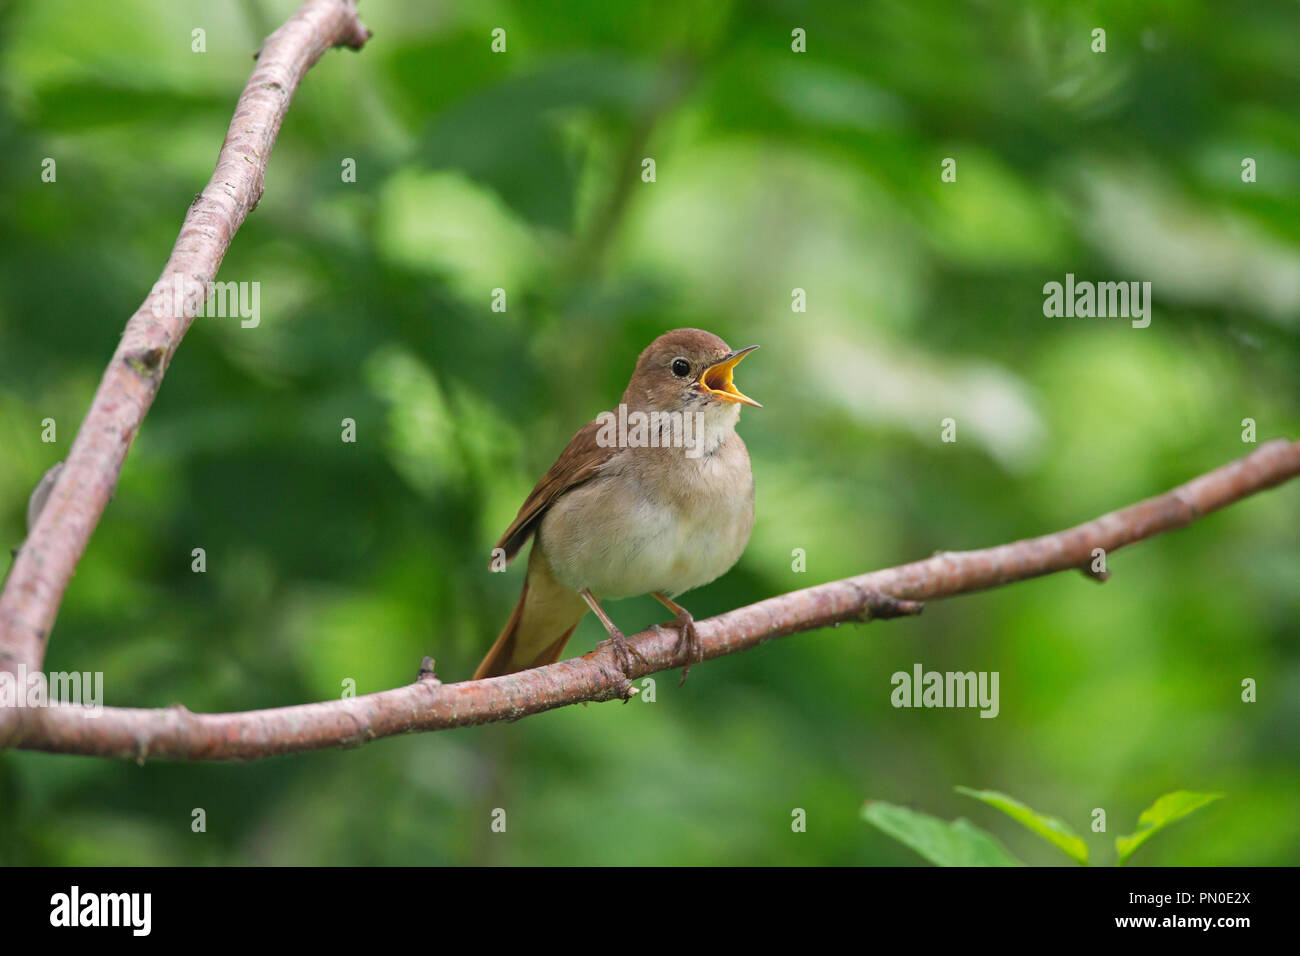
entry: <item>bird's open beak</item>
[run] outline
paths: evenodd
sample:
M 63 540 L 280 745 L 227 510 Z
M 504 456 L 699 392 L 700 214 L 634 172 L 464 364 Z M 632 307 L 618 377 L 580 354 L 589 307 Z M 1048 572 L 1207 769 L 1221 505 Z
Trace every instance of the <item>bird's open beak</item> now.
M 733 384 L 733 372 L 736 365 L 749 353 L 759 346 L 753 345 L 730 353 L 720 361 L 709 367 L 700 375 L 699 383 L 706 393 L 713 397 L 726 401 L 746 404 L 756 407 L 762 407 L 760 403 L 741 393 Z

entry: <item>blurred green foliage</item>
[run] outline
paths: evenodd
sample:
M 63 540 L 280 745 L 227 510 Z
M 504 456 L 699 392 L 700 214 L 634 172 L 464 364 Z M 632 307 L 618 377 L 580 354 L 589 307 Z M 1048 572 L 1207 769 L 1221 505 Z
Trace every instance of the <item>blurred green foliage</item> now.
M 766 407 L 743 415 L 758 488 L 756 532 L 739 566 L 685 601 L 701 617 L 783 591 L 931 554 L 1044 533 L 1148 496 L 1245 453 L 1241 420 L 1254 418 L 1261 438 L 1300 437 L 1300 66 L 1294 4 L 971 2 L 395 3 L 363 0 L 374 38 L 361 53 L 331 52 L 305 77 L 270 162 L 264 199 L 236 238 L 218 278 L 261 283 L 261 326 L 201 317 L 180 349 L 62 607 L 46 667 L 105 672 L 106 703 L 229 711 L 337 697 L 348 678 L 364 693 L 410 681 L 427 653 L 445 680 L 466 678 L 509 614 L 523 573 L 486 574 L 485 556 L 524 496 L 580 424 L 616 402 L 639 350 L 664 329 L 693 325 L 762 349 L 738 378 Z M 1184 787 L 1233 795 L 1143 852 L 1145 864 L 1295 863 L 1300 844 L 1299 488 L 1293 484 L 1111 557 L 1106 586 L 1068 574 L 931 605 L 921 618 L 799 636 L 658 681 L 657 703 L 574 707 L 513 724 L 413 737 L 251 765 L 136 765 L 27 753 L 0 754 L 0 863 L 898 863 L 919 858 L 859 820 L 864 796 L 958 815 L 957 782 L 1013 793 L 1086 833 L 1093 807 L 1132 821 L 1154 794 Z M 0 535 L 5 555 L 23 539 L 25 500 L 45 469 L 65 455 L 123 325 L 156 280 L 190 199 L 205 183 L 262 34 L 293 11 L 293 0 L 0 3 Z M 891 708 L 890 675 L 919 661 L 928 669 L 1000 671 L 1001 714 Z M 1153 324 L 1044 318 L 1041 287 L 1070 273 L 1089 279 L 1153 282 Z M 1007 819 L 996 832 L 1016 858 L 1042 863 L 1056 852 Z M 629 633 L 663 618 L 648 598 L 611 606 Z M 580 654 L 602 635 L 589 617 L 570 646 Z M 940 419 L 958 419 L 957 443 L 939 442 Z M 359 423 L 355 445 L 338 440 L 343 417 Z M 507 834 L 488 830 L 495 807 L 508 810 Z M 192 548 L 206 548 L 207 573 L 190 572 Z M 507 29 L 508 52 L 489 51 L 494 27 Z M 490 311 L 492 289 L 507 289 L 508 312 Z M 944 157 L 957 159 L 957 182 L 939 181 Z M 1258 161 L 1258 182 L 1242 183 L 1242 158 Z M 808 312 L 791 312 L 792 288 L 807 290 Z M 641 182 L 641 158 L 656 159 L 657 182 Z M 57 420 L 58 443 L 40 442 L 45 417 Z M 1245 677 L 1258 681 L 1258 703 L 1240 701 Z M 807 30 L 807 53 L 791 52 L 793 28 Z M 57 182 L 41 182 L 43 158 L 57 160 Z M 1090 51 L 1095 27 L 1107 29 L 1107 52 Z M 207 810 L 207 833 L 190 832 L 196 807 Z
M 927 860 L 939 866 L 1014 866 L 1023 865 L 986 831 L 963 818 L 948 823 L 932 816 L 905 807 L 878 801 L 868 801 L 863 805 L 862 816 L 864 820 L 912 849 Z M 954 791 L 974 798 L 999 810 L 1082 865 L 1089 865 L 1088 844 L 1059 819 L 1036 812 L 1014 798 L 995 791 L 978 791 L 958 785 Z M 1223 794 L 1176 791 L 1162 796 L 1140 814 L 1137 833 L 1115 839 L 1116 865 L 1123 866 L 1137 849 L 1156 833 L 1221 798 Z M 1095 820 L 1100 827 L 1103 817 L 1094 811 Z

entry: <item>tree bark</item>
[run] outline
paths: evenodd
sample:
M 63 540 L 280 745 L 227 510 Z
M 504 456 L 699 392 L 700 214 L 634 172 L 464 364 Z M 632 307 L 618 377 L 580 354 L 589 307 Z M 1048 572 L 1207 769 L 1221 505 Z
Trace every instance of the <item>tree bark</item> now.
M 95 718 L 79 707 L 65 706 L 36 709 L 14 745 L 22 749 L 143 760 L 250 760 L 323 748 L 358 746 L 382 737 L 516 719 L 574 703 L 627 698 L 636 692 L 630 680 L 685 665 L 685 650 L 675 651 L 676 631 L 653 628 L 631 638 L 643 658 L 626 675 L 619 671 L 608 648 L 529 671 L 484 680 L 442 685 L 427 662 L 411 685 L 360 697 L 242 713 L 196 715 L 179 706 L 165 709 L 104 708 Z M 1143 539 L 1184 526 L 1224 506 L 1300 475 L 1300 442 L 1273 441 L 1246 457 L 1196 478 L 1168 492 L 1063 531 L 982 550 L 938 554 L 928 559 L 788 593 L 696 623 L 706 660 L 736 653 L 773 639 L 834 624 L 917 613 L 919 602 L 982 590 L 1065 570 L 1092 571 L 1096 548 L 1106 555 Z
M 370 35 L 357 16 L 354 0 L 309 0 L 263 43 L 254 71 L 240 96 L 211 180 L 189 207 L 177 241 L 156 285 L 127 325 L 73 443 L 70 453 L 12 566 L 0 596 L 0 672 L 35 671 L 42 666 L 48 637 L 68 583 L 118 482 L 123 461 L 182 338 L 201 309 L 234 234 L 261 197 L 268 159 L 291 99 L 306 71 L 334 45 L 360 49 Z M 13 736 L 24 712 L 0 708 L 0 747 Z M 199 295 L 174 294 L 178 288 L 199 290 Z

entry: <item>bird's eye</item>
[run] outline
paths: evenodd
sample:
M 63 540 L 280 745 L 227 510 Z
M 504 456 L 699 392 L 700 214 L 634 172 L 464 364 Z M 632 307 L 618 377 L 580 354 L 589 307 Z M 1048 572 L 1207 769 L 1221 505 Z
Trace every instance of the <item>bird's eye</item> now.
M 671 365 L 671 369 L 674 375 L 678 377 L 684 377 L 688 375 L 690 371 L 690 364 L 685 358 L 676 358 Z

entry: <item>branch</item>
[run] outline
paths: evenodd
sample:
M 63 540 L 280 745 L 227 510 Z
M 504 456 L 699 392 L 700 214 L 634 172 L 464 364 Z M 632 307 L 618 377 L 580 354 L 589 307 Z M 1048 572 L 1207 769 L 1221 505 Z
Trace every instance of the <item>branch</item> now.
M 291 99 L 306 71 L 334 45 L 360 49 L 371 34 L 357 18 L 354 0 L 310 0 L 264 42 L 255 68 L 239 99 L 211 181 L 188 209 L 178 239 L 154 289 L 129 320 L 46 503 L 12 567 L 0 598 L 0 672 L 41 668 L 48 636 L 68 583 L 117 484 L 126 453 L 156 395 L 164 373 L 181 340 L 202 307 L 232 237 L 263 194 L 265 167 Z M 16 721 L 12 711 L 0 710 L 0 743 L 7 739 Z
M 16 745 L 24 749 L 143 760 L 251 760 L 330 747 L 358 746 L 381 737 L 511 720 L 574 703 L 628 698 L 634 691 L 605 648 L 580 657 L 508 676 L 448 685 L 438 682 L 427 659 L 415 684 L 351 699 L 232 714 L 195 715 L 179 705 L 168 709 L 105 708 L 93 719 L 81 707 L 57 706 L 35 710 Z M 1300 442 L 1273 441 L 1247 456 L 1199 477 L 1166 493 L 1058 533 L 982 550 L 940 554 L 925 560 L 788 593 L 696 623 L 706 659 L 749 649 L 769 640 L 838 623 L 917 613 L 920 601 L 977 591 L 1064 570 L 1091 568 L 1094 548 L 1109 553 L 1140 540 L 1184 526 L 1224 506 L 1300 475 Z M 645 663 L 633 663 L 631 679 L 685 665 L 674 631 L 652 628 L 632 638 Z

